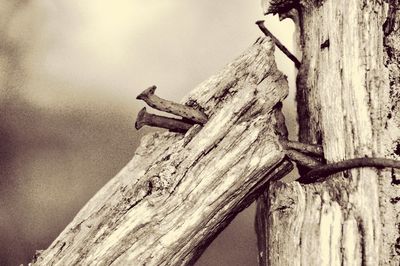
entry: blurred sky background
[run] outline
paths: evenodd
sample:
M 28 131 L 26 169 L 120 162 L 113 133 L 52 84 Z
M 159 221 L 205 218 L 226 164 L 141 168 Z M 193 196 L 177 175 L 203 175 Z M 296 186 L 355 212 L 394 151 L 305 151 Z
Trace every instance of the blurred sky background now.
M 137 111 L 145 105 L 134 99 L 142 90 L 153 84 L 158 86 L 158 96 L 177 101 L 198 84 L 230 62 L 262 35 L 254 22 L 263 18 L 260 0 L 249 1 L 237 0 L 148 0 L 144 1 L 134 0 L 5 0 L 0 2 L 0 265 L 28 264 L 36 249 L 45 249 L 89 199 L 130 160 L 141 136 L 150 129 L 135 131 L 134 126 Z M 233 223 L 214 241 L 196 265 L 256 265 L 256 240 L 254 230 L 254 207 L 250 207 L 237 217 Z M 277 17 L 268 17 L 266 25 L 293 52 L 293 27 L 292 21 L 279 22 Z M 277 51 L 277 62 L 293 88 L 294 66 L 286 57 Z M 292 132 L 295 124 L 293 91 L 285 109 Z

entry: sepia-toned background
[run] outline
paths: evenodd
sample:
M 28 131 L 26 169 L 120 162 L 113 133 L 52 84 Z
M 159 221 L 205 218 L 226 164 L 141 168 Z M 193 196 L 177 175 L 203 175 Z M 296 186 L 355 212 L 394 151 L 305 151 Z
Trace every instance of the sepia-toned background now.
M 28 264 L 36 249 L 45 249 L 89 199 L 130 160 L 142 134 L 150 129 L 136 131 L 133 127 L 136 113 L 144 104 L 134 99 L 136 95 L 149 86 L 155 84 L 161 97 L 177 101 L 190 90 L 228 63 L 254 42 L 261 34 L 254 22 L 263 17 L 260 1 L 226 0 L 215 1 L 211 0 L 84 0 L 5 0 L 0 2 L 0 265 Z M 253 227 L 254 207 L 250 207 L 237 217 L 234 221 L 209 247 L 196 265 L 256 265 L 256 239 Z M 267 18 L 267 26 L 292 50 L 293 23 L 287 21 L 279 22 L 276 17 Z M 294 65 L 277 51 L 277 61 L 280 68 L 289 78 L 293 85 Z M 288 108 L 288 121 L 294 133 L 294 110 Z M 293 96 L 286 106 L 293 107 Z

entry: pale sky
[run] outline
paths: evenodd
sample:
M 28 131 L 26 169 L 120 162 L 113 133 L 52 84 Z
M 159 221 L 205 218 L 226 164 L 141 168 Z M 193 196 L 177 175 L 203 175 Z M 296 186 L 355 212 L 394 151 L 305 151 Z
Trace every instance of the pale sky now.
M 51 105 L 52 99 L 58 98 L 63 83 L 68 85 L 61 94 L 72 97 L 75 102 L 80 97 L 105 97 L 124 107 L 132 104 L 137 94 L 146 87 L 155 84 L 159 87 L 158 93 L 178 100 L 196 85 L 220 69 L 253 43 L 261 33 L 253 22 L 263 17 L 259 1 L 248 1 L 234 0 L 228 1 L 148 0 L 144 1 L 134 0 L 116 0 L 112 1 L 102 0 L 67 0 L 51 1 L 47 0 L 34 4 L 40 17 L 38 32 L 35 36 L 31 82 L 31 86 L 38 88 L 29 90 L 32 98 L 40 104 Z M 289 48 L 293 50 L 291 38 L 293 30 L 291 22 L 278 24 L 278 18 L 270 18 L 267 25 Z M 292 64 L 283 57 L 283 67 L 287 64 L 290 73 Z M 54 79 L 60 83 L 59 89 L 54 88 Z M 50 92 L 46 83 L 52 79 Z

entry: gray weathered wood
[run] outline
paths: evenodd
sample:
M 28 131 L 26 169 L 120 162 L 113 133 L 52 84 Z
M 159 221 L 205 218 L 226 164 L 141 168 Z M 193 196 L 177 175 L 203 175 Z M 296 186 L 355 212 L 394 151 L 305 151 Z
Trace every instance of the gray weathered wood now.
M 182 102 L 192 106 L 200 106 L 210 119 L 203 127 L 197 125 L 184 135 L 168 132 L 157 132 L 144 136 L 131 162 L 93 197 L 59 236 L 39 257 L 33 265 L 182 265 L 192 263 L 210 242 L 234 217 L 237 213 L 250 204 L 260 190 L 271 177 L 285 175 L 291 168 L 291 164 L 283 160 L 284 155 L 273 130 L 273 107 L 285 98 L 288 90 L 286 78 L 277 69 L 274 59 L 274 46 L 268 38 L 261 38 L 241 56 L 219 73 L 201 84 L 188 95 Z
M 351 0 L 347 1 L 327 0 L 323 1 L 301 0 L 299 16 L 301 36 L 300 42 L 303 58 L 297 81 L 299 118 L 300 128 L 299 137 L 301 142 L 323 144 L 325 157 L 329 163 L 357 157 L 378 157 L 399 158 L 399 127 L 400 45 L 399 12 L 394 17 L 394 29 L 388 34 L 384 34 L 382 27 L 387 19 L 388 5 L 382 1 Z M 288 184 L 277 182 L 272 184 L 268 191 L 266 220 L 267 224 L 267 260 L 270 265 L 400 265 L 400 233 L 398 229 L 400 223 L 399 184 L 399 170 L 390 169 L 360 168 L 333 175 L 323 183 L 305 185 L 295 182 Z M 281 5 L 293 1 L 266 1 Z M 276 12 L 279 8 L 274 6 L 269 11 Z M 388 1 L 392 4 L 399 1 Z

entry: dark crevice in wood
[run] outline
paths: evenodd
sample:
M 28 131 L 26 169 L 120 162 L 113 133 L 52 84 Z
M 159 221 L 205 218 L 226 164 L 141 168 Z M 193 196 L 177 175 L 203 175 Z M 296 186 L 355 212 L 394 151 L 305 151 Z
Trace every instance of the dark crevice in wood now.
M 323 42 L 320 46 L 321 51 L 322 50 L 326 48 L 329 48 L 330 44 L 330 40 L 328 38 L 327 40 Z
M 399 156 L 400 156 L 400 139 L 399 141 L 396 145 L 394 150 L 394 154 L 395 154 Z
M 391 174 L 392 181 L 391 182 L 392 185 L 396 186 L 400 185 L 400 179 L 397 174 L 395 170 L 396 169 L 392 169 Z
M 367 262 L 367 256 L 366 251 L 367 247 L 366 247 L 365 230 L 363 222 L 361 218 L 357 217 L 356 218 L 358 228 L 359 236 L 359 240 L 361 256 L 361 265 L 364 266 L 368 265 Z
M 398 16 L 397 12 L 399 11 L 400 5 L 398 0 L 388 0 L 389 7 L 388 14 L 386 20 L 383 25 L 383 31 L 385 35 L 386 36 L 390 35 L 393 31 L 395 27 L 396 23 L 396 16 Z
M 255 227 L 255 231 L 257 236 L 258 256 L 258 260 L 259 266 L 265 266 L 267 265 L 267 261 L 266 257 L 267 253 L 267 246 L 266 223 L 267 219 L 266 214 L 267 209 L 266 208 L 266 199 L 264 193 L 257 199 L 256 204 L 256 208 Z
M 400 237 L 396 239 L 396 243 L 394 244 L 394 248 L 395 252 L 399 257 L 400 255 Z
M 400 196 L 398 197 L 392 198 L 390 201 L 391 204 L 397 204 L 400 200 Z

